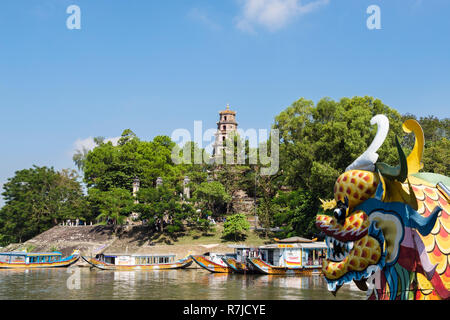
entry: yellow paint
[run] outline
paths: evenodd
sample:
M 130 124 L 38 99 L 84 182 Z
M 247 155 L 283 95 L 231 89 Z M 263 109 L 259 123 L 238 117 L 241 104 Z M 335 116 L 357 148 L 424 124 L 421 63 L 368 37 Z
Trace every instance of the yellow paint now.
M 325 211 L 334 209 L 335 207 L 336 209 L 337 204 L 335 199 L 330 200 L 326 200 L 326 201 L 319 198 L 322 204 L 322 207 Z
M 404 131 L 407 133 L 413 132 L 415 136 L 415 144 L 413 149 L 407 159 L 408 169 L 408 175 L 419 172 L 423 167 L 422 158 L 424 147 L 424 135 L 423 130 L 417 121 L 413 119 L 408 119 L 410 120 L 405 121 L 402 126 Z

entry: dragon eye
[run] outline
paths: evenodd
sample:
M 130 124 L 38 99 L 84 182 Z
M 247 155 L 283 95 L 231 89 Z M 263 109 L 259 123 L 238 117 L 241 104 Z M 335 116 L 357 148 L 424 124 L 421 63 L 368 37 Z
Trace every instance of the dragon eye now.
M 335 219 L 341 224 L 344 224 L 345 219 L 346 215 L 346 209 L 344 208 L 338 208 L 333 211 Z

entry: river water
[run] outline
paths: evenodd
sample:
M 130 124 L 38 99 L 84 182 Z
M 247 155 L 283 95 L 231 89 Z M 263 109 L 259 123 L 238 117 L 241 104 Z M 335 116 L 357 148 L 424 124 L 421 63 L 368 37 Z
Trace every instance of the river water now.
M 159 300 L 302 300 L 365 300 L 365 293 L 352 286 L 344 285 L 338 293 L 336 298 L 327 291 L 325 279 L 321 275 L 311 276 L 283 276 L 224 274 L 212 274 L 202 269 L 194 269 L 155 271 L 109 271 L 86 268 L 72 267 L 71 268 L 22 270 L 0 270 L 0 300 L 6 300 L 10 299 L 21 300 L 49 299 L 54 300 Z

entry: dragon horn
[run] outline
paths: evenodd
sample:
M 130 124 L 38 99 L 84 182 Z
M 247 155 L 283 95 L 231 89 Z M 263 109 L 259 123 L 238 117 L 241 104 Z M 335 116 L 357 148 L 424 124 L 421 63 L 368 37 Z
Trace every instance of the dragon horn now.
M 395 137 L 396 145 L 399 156 L 400 161 L 400 165 L 394 167 L 389 165 L 385 163 L 376 163 L 376 169 L 380 171 L 380 172 L 384 177 L 392 180 L 396 180 L 402 183 L 406 180 L 408 173 L 408 165 L 406 157 L 404 152 L 400 145 L 397 137 Z
M 439 214 L 442 210 L 442 208 L 438 206 L 436 206 L 432 212 L 428 217 L 424 217 L 422 216 L 414 210 L 410 210 L 409 214 L 410 222 L 410 227 L 416 228 L 422 236 L 425 236 L 429 234 L 435 225 L 437 218 Z

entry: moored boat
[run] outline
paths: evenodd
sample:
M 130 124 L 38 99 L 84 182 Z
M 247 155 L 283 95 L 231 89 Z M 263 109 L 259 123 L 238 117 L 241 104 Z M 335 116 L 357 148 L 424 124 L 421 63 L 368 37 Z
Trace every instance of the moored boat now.
M 0 253 L 0 269 L 18 269 L 41 268 L 48 268 L 67 267 L 77 262 L 80 257 L 80 254 L 78 250 L 74 250 L 70 256 L 63 258 L 61 252 L 28 253 L 26 252 L 10 252 Z
M 233 272 L 238 273 L 244 274 L 248 273 L 252 273 L 256 271 L 251 264 L 248 263 L 247 259 L 250 257 L 255 257 L 259 256 L 259 249 L 243 245 L 229 245 L 229 247 L 234 248 L 235 251 L 234 256 L 230 256 L 222 257 L 223 262 L 229 267 L 231 268 Z
M 222 257 L 223 262 L 230 268 L 232 269 L 232 272 L 246 274 L 244 273 L 249 273 L 253 272 L 253 269 L 250 269 L 246 263 L 242 263 L 237 261 L 235 258 L 229 257 Z
M 232 254 L 213 254 L 206 255 L 195 255 L 191 256 L 194 262 L 195 262 L 201 267 L 212 273 L 232 273 L 233 269 L 226 264 L 222 258 L 232 257 Z
M 323 242 L 307 242 L 309 243 L 273 244 L 259 247 L 261 255 L 261 257 L 249 257 L 248 260 L 251 265 L 260 272 L 264 274 L 283 275 L 301 275 L 320 274 L 322 267 L 322 260 L 326 255 L 326 244 Z
M 159 270 L 180 269 L 189 267 L 193 261 L 189 255 L 182 259 L 175 261 L 175 254 L 168 254 L 164 255 L 160 254 L 98 254 L 93 258 L 89 258 L 82 256 L 83 259 L 92 266 L 104 270 Z

